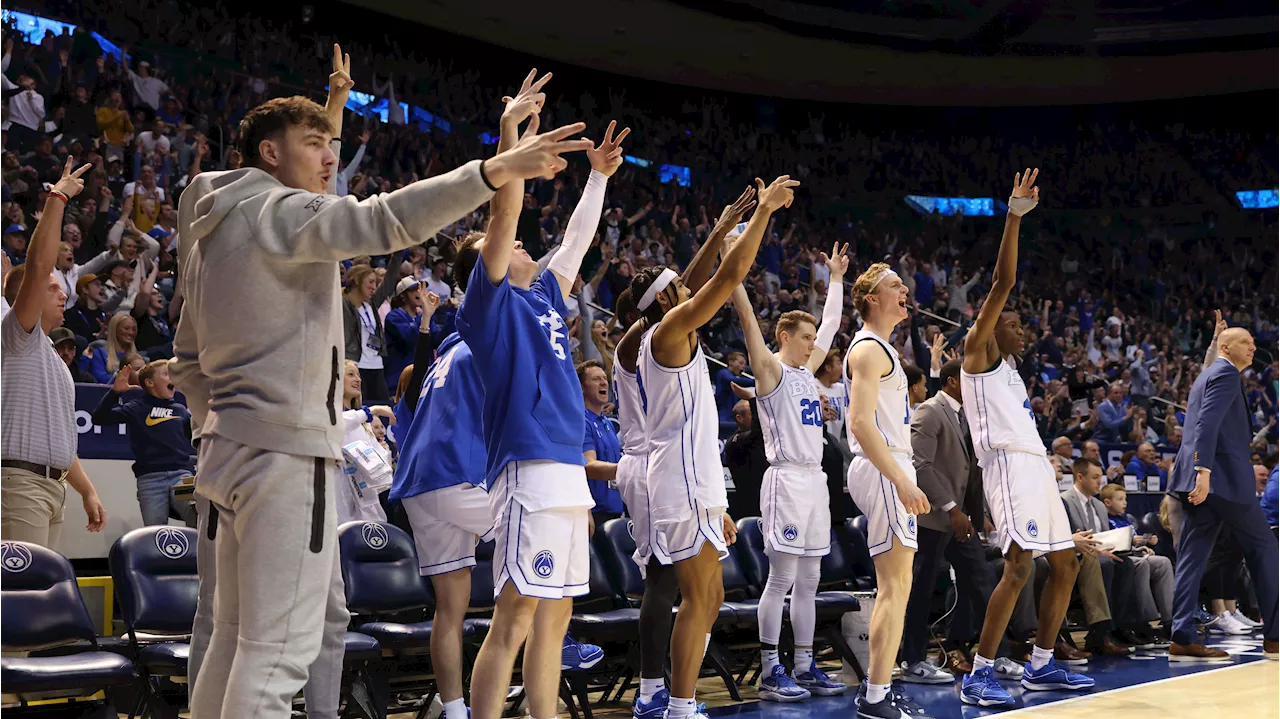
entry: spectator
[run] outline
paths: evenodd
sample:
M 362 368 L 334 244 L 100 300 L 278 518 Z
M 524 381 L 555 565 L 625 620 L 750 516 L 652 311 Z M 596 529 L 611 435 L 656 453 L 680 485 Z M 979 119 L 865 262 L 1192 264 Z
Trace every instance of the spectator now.
M 166 360 L 153 361 L 136 374 L 127 366 L 117 372 L 110 390 L 102 398 L 92 416 L 94 424 L 101 426 L 126 424 L 131 449 L 135 461 L 132 468 L 137 482 L 137 495 L 144 525 L 168 525 L 172 503 L 172 487 L 184 478 L 193 476 L 195 471 L 195 452 L 191 440 L 191 416 L 185 405 L 176 400 Z M 141 395 L 128 399 L 121 397 L 127 392 L 141 389 Z
M 1148 425 L 1148 412 L 1146 408 L 1134 405 L 1131 408 L 1133 412 L 1133 416 L 1127 440 L 1134 443 L 1149 442 L 1155 443 L 1160 436 Z
M 1137 476 L 1140 486 L 1145 486 L 1146 477 L 1158 476 L 1161 490 L 1168 486 L 1168 472 L 1171 464 L 1170 460 L 1160 460 L 1152 443 L 1144 441 L 1138 448 L 1136 454 L 1129 462 L 1125 469 L 1125 474 Z
M 1133 552 L 1129 558 L 1138 568 L 1145 566 L 1149 575 L 1149 585 L 1138 590 L 1140 616 L 1145 619 L 1159 619 L 1162 625 L 1156 632 L 1156 648 L 1163 648 L 1169 642 L 1172 625 L 1173 566 L 1169 558 L 1154 554 L 1152 549 L 1158 542 L 1158 535 L 1134 535 L 1132 541 Z M 1108 514 L 1108 522 L 1111 529 L 1128 528 L 1133 531 L 1132 523 L 1126 514 L 1127 504 L 1127 493 L 1122 485 L 1108 484 L 1100 489 L 1100 496 Z M 1143 605 L 1143 600 L 1149 596 L 1154 604 Z
M 105 156 L 110 164 L 113 156 L 120 159 L 124 147 L 134 132 L 134 127 L 128 111 L 123 107 L 123 99 L 119 90 L 112 90 L 108 97 L 107 104 L 96 109 L 96 120 L 98 129 L 106 141 Z
M 87 164 L 72 173 L 69 161 L 61 179 L 55 184 L 33 234 L 31 256 L 9 312 L 0 323 L 0 394 L 5 399 L 0 406 L 0 471 L 0 537 L 59 549 L 67 484 L 81 495 L 90 532 L 101 531 L 106 514 L 93 486 L 75 454 L 77 437 L 73 383 L 48 336 L 62 321 L 66 298 L 52 274 L 66 203 L 84 188 L 80 177 L 88 168 Z
M 53 155 L 53 140 L 47 135 L 42 134 L 36 142 L 34 151 L 24 156 L 20 160 L 23 165 L 33 168 L 36 172 L 37 178 L 41 181 L 47 181 L 57 177 L 63 162 Z
M 168 155 L 171 147 L 170 141 L 165 132 L 166 126 L 164 120 L 158 116 L 152 121 L 150 129 L 137 134 L 137 142 L 141 144 L 142 151 L 146 156 L 158 151 L 163 154 Z
M 16 267 L 25 263 L 27 246 L 28 234 L 25 228 L 18 224 L 10 224 L 5 229 L 3 237 L 3 249 L 11 264 Z
M 110 384 L 122 365 L 127 364 L 125 357 L 130 354 L 138 354 L 134 341 L 137 335 L 137 323 L 128 313 L 120 313 L 112 316 L 107 324 L 106 335 L 106 345 L 89 349 L 84 356 L 83 368 L 100 384 Z
M 1074 460 L 1073 453 L 1073 447 L 1070 439 L 1064 436 L 1059 436 L 1053 439 L 1050 459 L 1054 466 L 1055 471 L 1059 478 L 1072 475 L 1072 471 L 1071 467 Z
M 136 348 L 152 360 L 170 359 L 172 355 L 173 330 L 168 320 L 163 296 L 155 286 L 159 268 L 158 264 L 152 266 L 151 272 L 141 285 L 134 305 L 130 312 L 137 324 Z
M 360 371 L 365 400 L 382 404 L 390 402 L 384 368 L 387 353 L 383 323 L 376 309 L 391 297 L 399 282 L 402 263 L 398 253 L 389 264 L 384 277 L 380 283 L 373 268 L 366 264 L 354 266 L 348 271 L 343 295 L 344 327 L 346 356 L 355 360 Z
M 94 378 L 79 368 L 77 360 L 79 356 L 78 344 L 77 339 L 73 332 L 65 327 L 58 327 L 49 333 L 50 340 L 59 357 L 66 365 L 74 383 L 94 383 Z
M 87 344 L 99 338 L 102 334 L 107 317 L 101 307 L 105 299 L 105 291 L 102 281 L 95 274 L 87 273 L 82 275 L 76 280 L 77 303 L 67 311 L 64 320 L 64 325 Z
M 421 283 L 413 277 L 403 277 L 396 287 L 396 294 L 390 302 L 392 308 L 385 319 L 384 328 L 387 343 L 386 374 L 389 381 L 394 377 L 398 381 L 405 368 L 413 361 L 422 323 L 429 325 L 431 318 L 440 306 L 440 295 L 426 292 Z
M 1145 350 L 1137 349 L 1133 361 L 1129 366 L 1131 373 L 1131 379 L 1130 394 L 1133 404 L 1145 409 L 1150 407 L 1150 400 L 1153 390 L 1153 384 L 1151 380 Z
M 348 164 L 336 174 L 336 194 L 341 197 L 347 195 L 350 182 L 365 156 L 366 150 L 370 136 L 370 131 L 366 128 L 360 136 L 361 143 L 355 154 Z M 440 295 L 444 297 L 448 295 Z
M 1131 404 L 1126 408 L 1123 403 L 1124 387 L 1121 382 L 1113 382 L 1110 386 L 1107 399 L 1097 407 L 1098 422 L 1092 438 L 1100 442 L 1118 443 L 1122 441 L 1122 437 L 1127 436 L 1134 413 L 1134 408 Z
M 151 67 L 149 62 L 144 60 L 137 63 L 138 71 L 128 70 L 128 77 L 131 82 L 134 93 L 140 103 L 153 111 L 159 109 L 161 96 L 169 92 L 168 86 L 162 81 L 151 74 Z
M 452 295 L 451 288 L 445 277 L 448 268 L 448 264 L 444 258 L 438 254 L 430 258 L 430 263 L 431 271 L 425 282 L 427 290 L 436 294 L 442 298 L 447 298 Z
M 725 356 L 725 367 L 720 368 L 715 374 L 714 382 L 716 403 L 718 410 L 722 433 L 726 427 L 731 428 L 735 425 L 733 415 L 734 407 L 737 401 L 736 396 L 730 388 L 730 384 L 735 384 L 741 387 L 754 387 L 755 383 L 754 379 L 743 374 L 746 367 L 746 358 L 743 353 L 734 351 Z
M 723 452 L 724 465 L 729 471 L 735 490 L 729 494 L 729 515 L 735 517 L 760 516 L 760 490 L 765 472 L 769 466 L 765 452 L 762 430 L 756 414 L 756 399 L 742 399 L 733 406 L 733 415 L 736 431 L 726 443 Z
M 902 366 L 908 382 L 908 401 L 911 408 L 915 407 L 928 398 L 928 390 L 926 384 L 925 374 L 921 369 L 914 365 L 904 363 Z
M 622 516 L 625 510 L 621 494 L 615 484 L 616 466 L 621 457 L 621 447 L 614 423 L 604 415 L 612 408 L 609 399 L 610 382 L 601 363 L 595 359 L 577 364 L 577 373 L 583 392 L 585 407 L 585 434 L 583 444 L 583 451 L 588 481 L 588 487 L 595 502 L 592 513 L 596 527 L 600 527 L 605 521 Z
M 1280 523 L 1280 465 L 1276 465 L 1269 474 L 1260 501 L 1269 526 L 1274 530 Z
M 65 137 L 87 143 L 100 136 L 102 132 L 98 125 L 96 108 L 90 101 L 88 88 L 83 84 L 77 84 L 74 93 L 74 98 L 65 107 L 65 112 L 62 130 Z
M 28 151 L 35 147 L 44 135 L 44 121 L 46 114 L 45 99 L 36 89 L 36 80 L 29 75 L 19 74 L 17 83 L 21 90 L 10 96 L 7 115 L 10 124 L 8 129 L 9 143 L 7 149 L 20 153 Z

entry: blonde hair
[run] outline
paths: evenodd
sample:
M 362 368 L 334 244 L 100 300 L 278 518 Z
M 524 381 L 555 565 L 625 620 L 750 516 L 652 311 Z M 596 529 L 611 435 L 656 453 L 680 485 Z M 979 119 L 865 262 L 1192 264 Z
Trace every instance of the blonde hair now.
M 362 405 L 362 395 L 357 395 L 345 409 L 359 409 Z M 359 369 L 356 362 L 349 359 L 345 361 L 344 370 L 356 369 L 357 375 L 359 374 Z
M 118 328 L 126 319 L 133 320 L 128 312 L 121 312 L 112 316 L 108 323 L 107 332 L 107 370 L 112 373 L 118 372 L 121 366 L 120 355 L 139 354 L 135 342 L 130 342 L 129 346 L 122 346 L 117 339 Z
M 817 329 L 817 321 L 810 313 L 799 310 L 792 310 L 781 315 L 776 322 L 774 331 L 776 340 L 781 343 L 781 332 L 787 332 L 793 334 L 801 324 L 806 323 L 812 324 Z
M 854 281 L 852 289 L 852 298 L 855 309 L 865 318 L 868 308 L 866 300 L 878 284 L 885 272 L 891 269 L 889 265 L 881 262 L 872 265 Z
M 374 273 L 374 268 L 367 264 L 356 264 L 351 267 L 347 273 L 344 291 L 348 293 L 355 291 L 360 288 L 366 278 Z
M 1114 499 L 1117 495 L 1125 493 L 1126 491 L 1123 485 L 1115 484 L 1107 484 L 1101 488 L 1099 495 L 1103 501 Z

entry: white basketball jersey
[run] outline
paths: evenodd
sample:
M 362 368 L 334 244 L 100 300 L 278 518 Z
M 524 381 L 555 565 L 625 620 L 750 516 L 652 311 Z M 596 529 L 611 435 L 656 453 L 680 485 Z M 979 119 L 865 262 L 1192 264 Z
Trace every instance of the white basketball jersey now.
M 882 347 L 892 361 L 892 371 L 879 379 L 877 404 L 874 417 L 876 426 L 891 452 L 910 455 L 912 451 L 909 437 L 910 409 L 908 395 L 908 381 L 895 348 L 885 340 L 869 330 L 863 329 L 855 334 L 845 359 L 843 373 L 847 382 L 853 382 L 848 372 L 849 356 L 858 343 L 864 341 L 874 341 Z M 850 423 L 846 427 L 848 442 L 852 453 L 865 455 L 851 429 Z
M 778 362 L 783 371 L 778 386 L 768 394 L 758 398 L 757 403 L 767 459 L 772 464 L 788 463 L 820 467 L 823 450 L 823 425 L 819 385 L 808 367 L 794 368 Z
M 638 386 L 649 447 L 648 481 L 651 521 L 659 523 L 683 520 L 693 512 L 695 499 L 707 508 L 727 507 L 727 495 L 719 452 L 717 411 L 709 372 L 700 343 L 690 363 L 678 368 L 667 368 L 658 363 L 652 355 L 651 342 L 656 327 L 647 330 L 642 339 L 637 366 Z
M 820 390 L 827 398 L 829 404 L 835 410 L 837 415 L 836 419 L 826 422 L 825 429 L 837 438 L 844 430 L 846 415 L 849 405 L 849 397 L 848 386 L 843 376 L 830 386 L 823 386 L 819 383 Z
M 985 459 L 998 450 L 1022 451 L 1043 456 L 1047 453 L 1044 444 L 1038 433 L 1026 386 L 1010 359 L 1001 359 L 992 370 L 977 375 L 961 371 L 962 391 L 965 415 L 970 427 L 975 450 L 981 465 L 985 467 Z
M 627 372 L 615 356 L 613 382 L 615 395 L 617 399 L 618 418 L 620 426 L 619 439 L 623 453 L 635 455 L 647 455 L 648 449 L 645 427 L 645 419 L 637 375 Z

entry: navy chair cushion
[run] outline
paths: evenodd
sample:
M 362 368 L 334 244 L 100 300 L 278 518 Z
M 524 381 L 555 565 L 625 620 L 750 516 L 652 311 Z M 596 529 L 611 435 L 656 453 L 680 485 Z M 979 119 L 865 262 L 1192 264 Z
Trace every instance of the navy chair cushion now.
M 571 618 L 569 628 L 570 633 L 576 636 L 587 637 L 594 641 L 601 641 L 619 638 L 634 641 L 638 633 L 640 611 L 638 607 L 625 607 L 606 611 L 593 613 L 574 614 Z
M 738 560 L 738 555 L 731 546 L 728 554 L 721 562 L 722 578 L 725 594 L 725 600 L 730 601 L 743 601 L 758 597 L 758 592 L 754 591 L 747 579 Z
M 41 650 L 82 640 L 93 643 L 96 633 L 75 579 L 74 571 L 67 559 L 56 552 L 42 546 L 16 541 L 0 541 L 0 646 L 8 652 Z
M 346 632 L 344 636 L 345 647 L 344 654 L 344 659 L 349 662 L 370 660 L 378 658 L 381 654 L 381 646 L 377 639 L 365 634 L 354 632 Z
M 154 675 L 175 676 L 186 676 L 190 649 L 190 644 L 183 642 L 169 642 L 164 643 L 145 645 L 141 647 L 138 657 L 139 664 L 146 667 L 149 673 Z
M 389 523 L 372 521 L 356 521 L 343 524 L 339 529 L 340 561 L 349 611 L 358 614 L 385 614 L 427 607 L 431 602 L 421 577 L 413 541 L 406 532 Z
M 633 537 L 634 525 L 630 518 L 623 517 L 609 520 L 603 524 L 603 531 L 598 531 L 596 536 L 601 538 L 599 549 L 606 566 L 612 573 L 614 586 L 621 590 L 624 595 L 632 599 L 639 599 L 644 594 L 644 580 L 639 568 L 632 557 L 636 549 Z
M 109 554 L 109 562 L 117 597 L 126 626 L 137 632 L 183 634 L 192 631 L 199 591 L 199 580 L 197 570 L 197 530 L 185 527 L 149 526 L 128 532 L 114 543 Z
M 609 574 L 597 552 L 593 543 L 589 543 L 589 586 L 587 595 L 573 598 L 574 612 L 586 613 L 608 611 L 614 609 L 617 603 L 615 598 L 622 593 L 616 590 L 610 580 Z
M 6 693 L 27 693 L 78 689 L 91 690 L 112 686 L 127 684 L 133 681 L 134 670 L 132 662 L 126 657 L 110 652 L 93 651 L 68 656 L 56 657 L 0 657 L 0 681 Z
M 870 589 L 875 587 L 875 569 L 866 542 L 866 518 L 863 514 L 859 516 L 846 521 L 844 534 L 848 543 L 845 548 L 848 552 L 849 565 L 859 589 Z

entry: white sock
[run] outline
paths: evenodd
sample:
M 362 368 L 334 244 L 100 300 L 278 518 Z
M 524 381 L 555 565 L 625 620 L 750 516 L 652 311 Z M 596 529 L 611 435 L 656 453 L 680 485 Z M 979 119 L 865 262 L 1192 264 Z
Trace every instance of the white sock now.
M 975 672 L 984 668 L 989 668 L 993 666 L 993 660 L 983 657 L 976 653 L 974 653 L 972 665 Z
M 771 675 L 774 667 L 779 664 L 779 651 L 776 648 L 772 649 L 761 649 L 762 675 L 766 677 Z
M 464 698 L 461 697 L 443 704 L 445 719 L 468 719 L 467 710 Z
M 705 636 L 703 657 L 704 659 L 711 640 L 711 632 L 707 632 Z
M 663 677 L 655 678 L 642 678 L 640 680 L 640 700 L 646 703 L 650 702 L 655 694 L 665 688 L 665 681 Z
M 678 719 L 691 717 L 695 714 L 696 708 L 695 700 L 692 698 L 680 698 L 672 697 L 668 705 L 667 714 L 668 719 Z
M 874 704 L 884 700 L 891 688 L 891 684 L 873 684 L 868 682 L 867 687 L 867 698 L 868 702 Z
M 813 662 L 813 652 L 811 646 L 806 648 L 796 648 L 794 659 L 794 666 L 793 673 L 809 672 L 812 668 Z
M 1037 645 L 1033 645 L 1032 651 L 1032 655 L 1030 663 L 1032 669 L 1037 670 L 1042 668 L 1047 665 L 1053 656 L 1053 650 L 1041 648 Z

